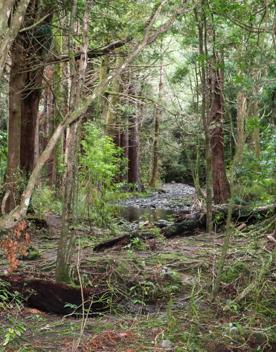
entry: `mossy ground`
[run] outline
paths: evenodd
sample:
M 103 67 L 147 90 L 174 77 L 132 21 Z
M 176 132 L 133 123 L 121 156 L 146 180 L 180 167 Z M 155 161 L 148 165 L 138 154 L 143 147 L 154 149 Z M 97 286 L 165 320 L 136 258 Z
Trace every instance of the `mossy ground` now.
M 164 240 L 161 236 L 157 236 L 154 246 L 146 242 L 133 242 L 125 248 L 119 248 L 100 253 L 93 253 L 91 247 L 102 240 L 102 236 L 94 234 L 85 227 L 79 226 L 77 242 L 81 260 L 82 283 L 87 286 L 101 285 L 106 287 L 109 292 L 110 311 L 92 318 L 78 317 L 62 317 L 41 312 L 20 306 L 20 302 L 4 303 L 0 308 L 0 334 L 1 340 L 0 351 L 71 351 L 78 345 L 77 351 L 141 352 L 146 351 L 207 352 L 246 351 L 276 351 L 276 288 L 275 265 L 265 234 L 259 232 L 258 236 L 252 236 L 250 231 L 246 234 L 238 232 L 233 236 L 218 296 L 213 301 L 211 294 L 217 263 L 224 238 L 223 234 L 208 235 L 203 233 L 193 237 Z M 23 261 L 18 271 L 33 277 L 53 278 L 57 245 L 57 233 L 48 229 L 37 229 L 33 228 L 33 246 L 38 249 L 40 256 L 31 260 Z M 4 270 L 5 260 L 1 257 L 0 268 Z M 72 275 L 76 277 L 76 268 L 73 267 Z

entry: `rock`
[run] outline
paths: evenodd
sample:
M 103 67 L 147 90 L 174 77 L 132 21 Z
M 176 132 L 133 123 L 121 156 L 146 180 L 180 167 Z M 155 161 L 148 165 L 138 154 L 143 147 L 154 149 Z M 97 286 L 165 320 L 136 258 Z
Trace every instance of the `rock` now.
M 173 348 L 173 343 L 169 340 L 162 340 L 160 346 L 167 351 L 171 351 Z

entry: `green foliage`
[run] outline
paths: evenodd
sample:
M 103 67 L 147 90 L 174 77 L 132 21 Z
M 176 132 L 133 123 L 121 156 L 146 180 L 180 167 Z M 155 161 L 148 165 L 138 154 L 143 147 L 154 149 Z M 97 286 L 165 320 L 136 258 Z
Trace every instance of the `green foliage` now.
M 58 200 L 56 194 L 54 190 L 47 186 L 40 186 L 35 189 L 35 190 L 32 197 L 32 205 L 35 210 L 38 214 L 42 214 L 48 212 L 52 212 L 57 214 L 61 214 L 62 210 L 62 205 L 60 200 Z
M 247 200 L 261 201 L 263 203 L 267 202 L 268 203 L 273 201 L 276 190 L 276 180 L 275 176 L 276 168 L 276 134 L 273 126 L 267 126 L 262 133 L 261 144 L 261 153 L 258 158 L 252 149 L 253 148 L 246 148 L 244 154 L 243 162 L 236 171 L 236 176 L 239 181 L 239 185 L 235 185 L 235 190 L 238 197 Z M 249 129 L 256 127 L 255 119 L 249 121 Z
M 183 65 L 178 67 L 177 68 L 174 74 L 171 79 L 171 82 L 175 84 L 175 83 L 179 83 L 183 81 L 183 78 L 189 74 L 189 67 L 188 69 L 187 65 Z
M 16 324 L 15 326 L 8 328 L 8 329 L 4 337 L 3 346 L 6 346 L 12 342 L 17 338 L 22 336 L 22 335 L 26 330 L 26 329 L 23 324 Z
M 238 261 L 225 270 L 222 274 L 222 278 L 221 278 L 224 283 L 230 283 L 237 279 L 242 273 L 248 273 L 249 269 L 248 271 L 247 265 L 242 262 Z
M 99 225 L 110 225 L 110 218 L 112 211 L 112 206 L 108 205 L 109 197 L 109 193 L 114 190 L 115 178 L 119 170 L 121 155 L 121 150 L 115 146 L 111 138 L 105 135 L 101 130 L 97 128 L 91 123 L 87 123 L 84 127 L 85 137 L 81 143 L 82 147 L 82 152 L 80 156 L 80 199 L 81 203 L 78 209 L 79 213 L 83 213 L 90 219 Z
M 138 237 L 133 237 L 135 238 L 132 238 L 129 244 L 128 246 L 127 244 L 127 248 L 136 250 L 140 251 L 138 250 L 143 250 L 145 249 L 145 245 L 143 241 Z
M 12 293 L 10 291 L 10 284 L 7 282 L 0 279 L 0 309 L 6 309 L 12 307 L 10 306 L 14 306 L 18 308 L 21 308 L 22 304 L 22 301 L 20 296 L 18 292 Z

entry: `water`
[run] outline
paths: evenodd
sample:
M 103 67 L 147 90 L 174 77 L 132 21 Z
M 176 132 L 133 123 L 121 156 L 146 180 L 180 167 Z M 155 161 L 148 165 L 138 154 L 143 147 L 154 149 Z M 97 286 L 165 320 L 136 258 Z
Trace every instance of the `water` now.
M 161 219 L 166 220 L 167 220 L 171 219 L 176 212 L 172 210 L 159 208 L 146 208 L 130 206 L 122 206 L 118 207 L 118 216 L 130 222 L 134 222 L 140 220 L 147 220 L 153 222 L 155 222 Z

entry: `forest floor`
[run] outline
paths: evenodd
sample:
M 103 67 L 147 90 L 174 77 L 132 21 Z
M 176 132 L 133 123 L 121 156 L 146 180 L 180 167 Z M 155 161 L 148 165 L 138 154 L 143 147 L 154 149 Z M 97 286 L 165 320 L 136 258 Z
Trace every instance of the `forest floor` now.
M 109 310 L 95 316 L 78 315 L 60 316 L 39 311 L 22 305 L 19 297 L 14 297 L 13 301 L 0 305 L 0 351 L 70 351 L 127 352 L 166 351 L 185 352 L 276 351 L 276 274 L 271 245 L 260 226 L 249 228 L 244 231 L 234 231 L 223 274 L 221 288 L 214 300 L 211 295 L 218 260 L 220 256 L 225 233 L 199 233 L 195 236 L 165 239 L 154 224 L 156 218 L 140 222 L 139 227 L 141 231 L 151 231 L 156 238 L 144 241 L 136 237 L 127 245 L 113 248 L 101 253 L 92 252 L 94 245 L 115 235 L 110 230 L 91 228 L 85 223 L 80 223 L 73 230 L 77 237 L 78 250 L 75 254 L 75 265 L 71 273 L 77 282 L 81 272 L 82 284 L 87 287 L 102 287 L 106 293 L 104 298 L 108 304 Z M 33 247 L 37 249 L 28 260 L 22 261 L 16 273 L 35 278 L 54 279 L 58 235 L 60 228 L 60 217 L 50 214 L 47 219 L 48 227 L 33 223 L 30 227 Z M 122 231 L 131 231 L 133 225 L 123 222 Z M 0 256 L 0 272 L 6 269 L 6 261 Z M 0 287 L 0 297 L 5 295 L 5 289 Z M 164 198 L 162 190 L 156 198 Z

